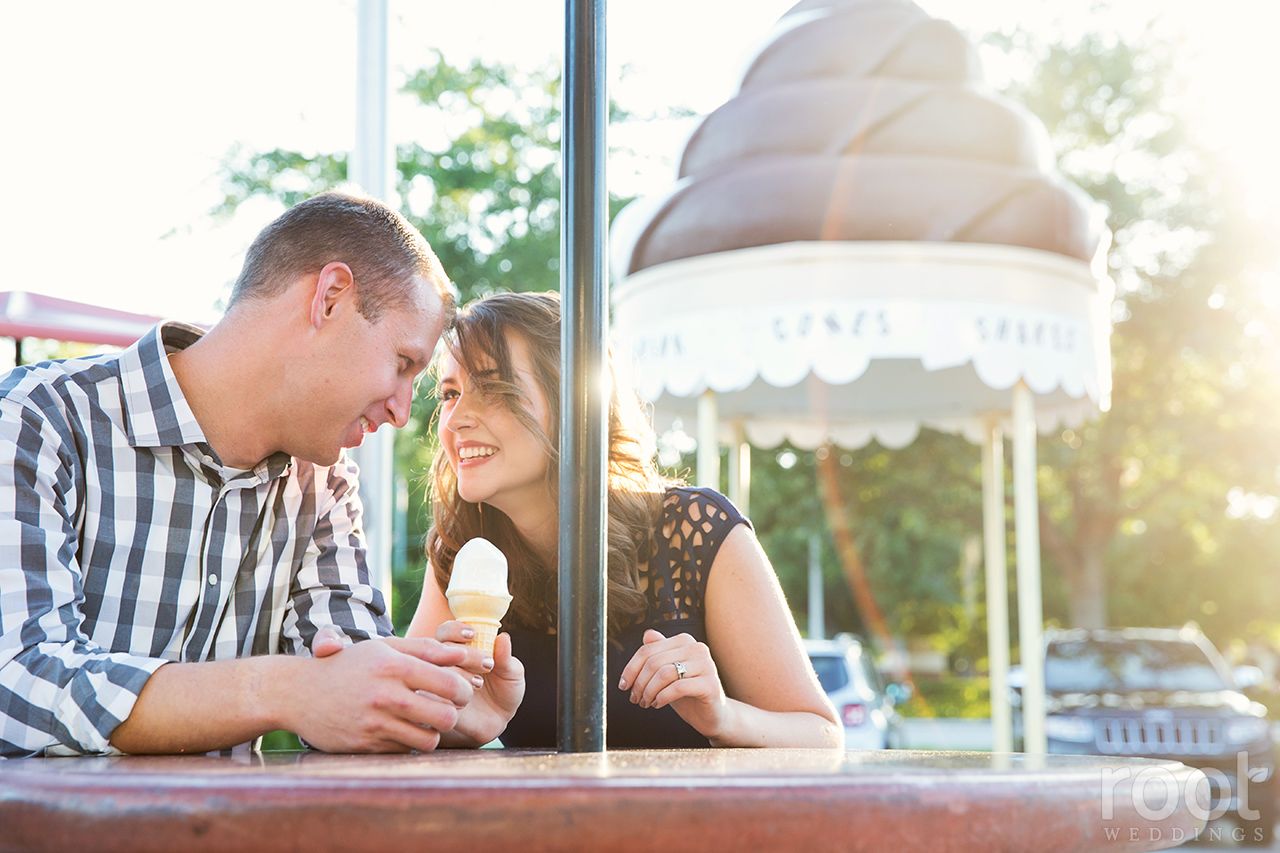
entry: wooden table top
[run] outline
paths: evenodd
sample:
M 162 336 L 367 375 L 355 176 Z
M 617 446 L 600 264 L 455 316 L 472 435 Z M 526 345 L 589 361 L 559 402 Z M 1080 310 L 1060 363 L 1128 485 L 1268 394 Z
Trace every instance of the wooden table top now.
M 587 754 L 485 749 L 409 755 L 332 755 L 302 751 L 224 758 L 201 756 L 129 756 L 0 760 L 0 851 L 363 851 L 435 849 L 544 851 L 559 850 L 661 851 L 704 850 L 977 851 L 1132 851 L 1170 848 L 1191 837 L 1205 823 L 1194 804 L 1208 801 L 1203 775 L 1176 762 L 1101 757 L 907 751 L 750 750 L 642 750 Z

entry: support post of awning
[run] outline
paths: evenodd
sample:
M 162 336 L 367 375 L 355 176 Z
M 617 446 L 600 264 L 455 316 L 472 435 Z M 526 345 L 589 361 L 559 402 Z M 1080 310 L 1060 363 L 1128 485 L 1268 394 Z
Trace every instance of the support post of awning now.
M 817 532 L 810 534 L 808 546 L 808 635 L 810 639 L 825 639 L 825 606 L 823 577 L 821 561 L 822 539 Z
M 733 436 L 729 454 L 729 468 L 728 497 L 745 517 L 749 517 L 751 470 L 750 446 L 745 437 L 745 429 L 741 421 L 735 421 L 733 427 Z
M 357 9 L 357 88 L 355 141 L 350 160 L 349 178 L 371 197 L 387 202 L 390 196 L 395 162 L 388 134 L 388 54 L 387 49 L 388 21 L 387 0 L 360 0 Z M 360 469 L 360 494 L 363 505 L 367 563 L 373 584 L 383 592 L 389 613 L 393 603 L 393 580 L 392 565 L 394 498 L 394 431 L 388 427 L 364 437 L 363 443 L 350 454 Z
M 720 489 L 720 461 L 718 439 L 718 399 L 715 391 L 708 389 L 701 394 L 698 401 L 697 420 L 696 485 L 716 489 Z
M 1042 613 L 1036 441 L 1037 436 L 1033 395 L 1024 381 L 1014 387 L 1012 401 L 1016 561 L 1021 666 L 1024 674 L 1024 685 L 1022 693 L 1023 751 L 1030 754 L 1046 754 L 1044 660 Z
M 984 535 L 990 701 L 994 752 L 1009 752 L 1013 750 L 1012 719 L 1008 681 L 1010 649 L 1007 577 L 1003 433 L 994 421 L 989 424 L 982 450 Z

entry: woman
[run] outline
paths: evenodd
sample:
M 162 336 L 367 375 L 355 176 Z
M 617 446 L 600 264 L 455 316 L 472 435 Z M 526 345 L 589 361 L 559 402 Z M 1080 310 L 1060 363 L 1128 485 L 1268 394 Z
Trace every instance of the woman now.
M 724 497 L 711 490 L 684 487 L 661 478 L 653 464 L 654 444 L 637 399 L 615 386 L 609 413 L 608 484 L 608 681 L 609 685 L 607 738 L 609 747 L 840 746 L 844 736 L 833 709 L 813 675 L 777 580 L 748 523 Z M 558 519 L 558 402 L 560 398 L 560 307 L 558 294 L 497 294 L 471 303 L 446 338 L 448 352 L 437 365 L 439 448 L 432 467 L 434 520 L 427 546 L 431 567 L 409 634 L 465 643 L 471 629 L 454 620 L 444 594 L 455 553 L 469 539 L 483 535 L 507 555 L 513 601 L 494 649 L 494 667 L 441 745 L 480 746 L 500 736 L 505 746 L 552 747 L 556 745 L 556 639 Z

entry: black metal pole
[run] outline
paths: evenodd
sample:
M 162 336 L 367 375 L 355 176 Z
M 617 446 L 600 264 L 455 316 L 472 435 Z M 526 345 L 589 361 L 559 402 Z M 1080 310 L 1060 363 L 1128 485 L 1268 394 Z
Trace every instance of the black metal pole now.
M 605 681 L 606 603 L 605 580 L 607 399 L 604 380 L 608 299 L 605 262 L 607 195 L 605 176 L 607 108 L 604 0 L 566 0 L 565 49 L 563 76 L 561 297 L 562 301 L 562 385 L 560 453 L 559 602 L 558 645 L 559 749 L 566 752 L 602 752 L 605 748 Z

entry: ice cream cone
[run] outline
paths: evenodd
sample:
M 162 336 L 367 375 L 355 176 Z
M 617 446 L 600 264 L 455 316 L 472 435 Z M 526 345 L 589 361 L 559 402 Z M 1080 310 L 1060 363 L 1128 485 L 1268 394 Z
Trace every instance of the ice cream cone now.
M 511 595 L 504 593 L 495 593 L 485 590 L 456 590 L 450 589 L 447 594 L 450 607 L 456 619 L 469 625 L 476 630 L 476 637 L 468 644 L 492 655 L 501 619 L 506 612 L 512 599 Z
M 502 552 L 487 540 L 477 537 L 466 542 L 456 555 L 446 594 L 454 618 L 470 625 L 476 630 L 476 637 L 468 644 L 491 654 L 500 625 L 512 599 L 507 586 L 507 561 Z

